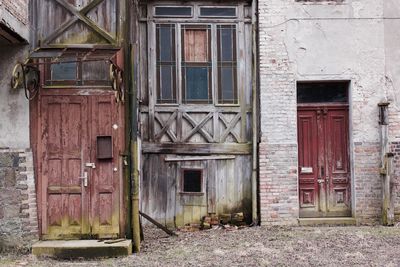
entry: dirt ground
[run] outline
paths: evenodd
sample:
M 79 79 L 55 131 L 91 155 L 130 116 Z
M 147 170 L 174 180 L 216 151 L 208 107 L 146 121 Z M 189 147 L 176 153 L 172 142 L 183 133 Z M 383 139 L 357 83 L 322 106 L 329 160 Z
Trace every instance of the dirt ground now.
M 39 259 L 31 255 L 18 255 L 14 254 L 0 255 L 0 266 L 50 266 L 54 267 L 63 266 L 143 266 L 400 266 L 400 227 L 365 227 L 256 227 L 233 230 L 219 229 L 196 232 L 179 232 L 179 237 L 169 237 L 158 229 L 150 228 L 145 228 L 145 240 L 142 244 L 142 252 L 128 257 L 110 259 L 62 261 L 46 258 Z

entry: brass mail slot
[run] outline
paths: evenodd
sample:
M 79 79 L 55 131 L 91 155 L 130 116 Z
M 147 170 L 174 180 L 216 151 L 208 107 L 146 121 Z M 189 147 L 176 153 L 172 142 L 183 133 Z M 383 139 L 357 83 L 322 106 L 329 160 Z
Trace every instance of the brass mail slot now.
M 113 157 L 112 138 L 112 136 L 97 136 L 97 159 L 112 159 Z

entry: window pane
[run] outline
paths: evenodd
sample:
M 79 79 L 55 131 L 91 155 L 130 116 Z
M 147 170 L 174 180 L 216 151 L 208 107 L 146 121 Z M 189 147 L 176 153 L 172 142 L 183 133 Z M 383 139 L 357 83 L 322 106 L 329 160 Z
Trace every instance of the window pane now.
M 175 25 L 171 24 L 158 24 L 156 27 L 156 47 L 157 69 L 157 103 L 176 103 L 176 74 L 175 43 Z
M 159 60 L 162 61 L 174 61 L 174 56 L 175 58 L 174 52 L 175 48 L 174 39 L 174 29 L 173 25 L 163 25 L 158 27 L 158 33 L 159 33 L 157 46 L 158 44 L 159 48 Z
M 236 17 L 236 9 L 232 7 L 232 8 L 211 7 L 203 7 L 201 8 L 200 9 L 200 16 L 209 17 Z
M 235 25 L 217 25 L 217 34 L 218 74 L 218 102 L 222 104 L 233 104 L 237 103 L 238 99 L 237 86 L 237 76 L 236 43 L 236 29 Z
M 191 17 L 192 15 L 192 8 L 190 7 L 155 7 L 155 15 L 158 16 L 170 16 Z
M 82 62 L 82 75 L 83 83 L 87 82 L 99 84 L 108 84 L 109 80 L 109 70 L 110 64 L 109 62 L 101 61 L 90 61 L 86 62 Z M 96 82 L 100 81 L 100 83 Z
M 222 93 L 221 98 L 222 102 L 230 102 L 230 103 L 234 102 L 234 94 L 232 88 L 234 88 L 233 68 L 229 67 L 222 67 L 221 70 L 221 76 L 220 74 Z
M 209 82 L 208 67 L 186 67 L 186 73 L 185 77 L 186 83 L 185 87 L 186 89 L 186 101 L 203 101 L 209 99 L 208 91 L 209 87 Z
M 57 81 L 66 80 L 76 80 L 77 78 L 77 62 L 69 62 L 67 63 L 62 63 L 52 64 L 51 67 L 51 80 L 59 80 Z
M 318 103 L 325 102 L 344 103 L 348 102 L 348 82 L 298 82 L 297 85 L 297 103 Z
M 166 65 L 168 66 L 161 66 L 160 71 L 160 83 L 161 81 L 160 88 L 161 88 L 159 101 L 160 100 L 174 100 L 173 91 L 174 91 L 173 87 L 174 73 L 174 66 L 170 66 Z
M 221 41 L 220 39 L 221 45 L 221 61 L 230 61 L 234 60 L 234 49 L 235 45 L 234 34 L 234 29 L 226 28 L 222 28 L 220 29 Z

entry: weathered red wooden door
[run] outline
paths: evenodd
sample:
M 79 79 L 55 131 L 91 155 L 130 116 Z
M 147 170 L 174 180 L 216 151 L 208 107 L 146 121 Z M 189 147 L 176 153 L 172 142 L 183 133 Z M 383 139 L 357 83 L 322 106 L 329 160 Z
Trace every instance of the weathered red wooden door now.
M 77 238 L 106 237 L 116 237 L 120 235 L 120 192 L 122 165 L 119 155 L 122 150 L 123 130 L 122 109 L 117 105 L 113 94 L 93 95 L 68 95 L 70 91 L 65 91 L 63 95 L 43 94 L 40 97 L 39 140 L 38 145 L 40 190 L 42 233 L 42 239 Z
M 348 109 L 347 105 L 324 105 L 320 106 L 298 106 L 298 113 L 299 183 L 300 217 L 322 217 L 345 216 L 351 216 L 350 178 L 348 144 Z

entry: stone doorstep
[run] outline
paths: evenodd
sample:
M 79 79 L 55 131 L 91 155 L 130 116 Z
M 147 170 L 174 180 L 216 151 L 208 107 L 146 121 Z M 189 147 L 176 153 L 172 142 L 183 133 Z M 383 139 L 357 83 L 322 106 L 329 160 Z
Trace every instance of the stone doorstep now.
M 49 241 L 39 241 L 32 245 L 32 254 L 36 256 L 44 256 L 58 258 L 62 259 L 81 258 L 107 258 L 121 256 L 127 256 L 132 254 L 132 244 L 131 240 L 126 240 L 110 244 L 107 244 L 102 241 L 96 240 L 53 240 Z
M 298 221 L 300 226 L 308 226 L 327 225 L 337 226 L 344 225 L 356 225 L 356 219 L 351 217 L 330 217 L 328 218 L 299 218 Z

